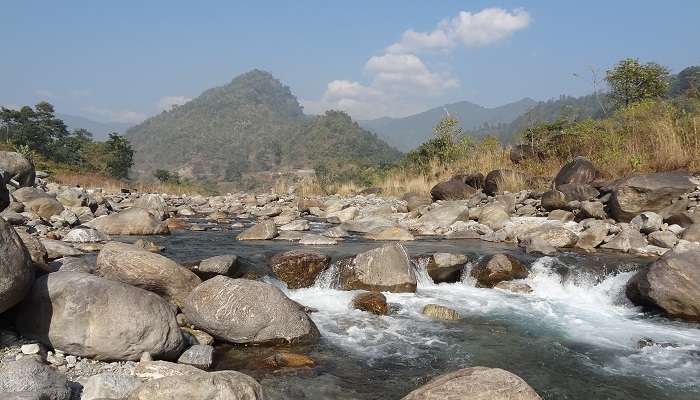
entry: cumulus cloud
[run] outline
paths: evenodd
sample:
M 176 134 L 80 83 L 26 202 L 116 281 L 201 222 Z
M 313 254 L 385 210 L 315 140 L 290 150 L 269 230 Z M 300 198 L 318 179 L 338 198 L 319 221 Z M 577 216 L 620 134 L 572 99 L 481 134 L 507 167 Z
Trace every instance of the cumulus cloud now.
M 436 54 L 444 54 L 460 46 L 471 48 L 485 46 L 509 37 L 515 32 L 528 26 L 531 20 L 529 15 L 523 8 L 510 11 L 498 8 L 488 8 L 475 13 L 464 11 L 453 17 L 439 22 L 436 28 L 430 32 L 404 31 L 399 42 L 389 45 L 382 54 L 370 57 L 364 66 L 364 73 L 369 79 L 367 83 L 344 80 L 334 80 L 329 83 L 321 99 L 302 102 L 307 110 L 313 113 L 319 113 L 329 109 L 340 109 L 350 113 L 357 118 L 364 119 L 382 116 L 395 116 L 418 111 L 423 108 L 430 97 L 444 94 L 447 90 L 459 87 L 459 81 L 448 72 L 437 71 L 418 56 L 423 53 Z
M 455 17 L 441 21 L 432 32 L 417 32 L 413 30 L 408 30 L 404 32 L 400 41 L 386 48 L 389 53 L 417 53 L 425 51 L 444 51 L 449 50 L 461 44 L 466 47 L 476 47 L 485 46 L 507 38 L 517 31 L 526 28 L 531 22 L 530 16 L 523 8 L 510 11 L 498 8 L 488 8 L 476 13 L 462 11 Z
M 91 114 L 102 119 L 112 122 L 128 123 L 133 124 L 139 123 L 146 119 L 146 114 L 128 110 L 113 110 L 92 106 L 85 106 L 82 110 L 87 113 Z
M 156 105 L 159 111 L 170 111 L 173 107 L 182 105 L 192 100 L 191 98 L 184 96 L 164 96 L 158 100 Z

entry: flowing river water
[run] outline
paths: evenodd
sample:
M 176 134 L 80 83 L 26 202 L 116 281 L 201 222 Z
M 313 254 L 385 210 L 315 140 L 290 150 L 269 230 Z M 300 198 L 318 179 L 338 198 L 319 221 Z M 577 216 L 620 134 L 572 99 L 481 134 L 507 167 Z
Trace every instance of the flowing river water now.
M 291 299 L 316 310 L 311 316 L 323 336 L 317 344 L 292 347 L 292 351 L 309 355 L 318 363 L 317 367 L 274 372 L 253 362 L 269 355 L 270 349 L 223 346 L 217 347 L 216 368 L 237 369 L 256 377 L 262 384 L 269 399 L 398 399 L 435 376 L 469 366 L 499 367 L 520 375 L 545 399 L 700 400 L 700 325 L 671 320 L 634 307 L 624 296 L 624 285 L 637 269 L 651 261 L 608 252 L 595 254 L 563 253 L 556 257 L 527 256 L 515 246 L 471 240 L 422 239 L 404 243 L 409 254 L 448 252 L 467 254 L 474 262 L 480 257 L 501 252 L 517 255 L 530 269 L 530 275 L 525 281 L 535 290 L 530 294 L 517 294 L 499 290 L 476 288 L 466 273 L 460 283 L 434 284 L 421 265 L 415 265 L 419 279 L 417 294 L 385 293 L 393 311 L 389 316 L 379 316 L 352 309 L 351 301 L 356 292 L 335 290 L 332 286 L 332 271 L 310 288 L 291 290 L 268 274 L 266 260 L 271 255 L 300 247 L 318 250 L 335 258 L 356 254 L 382 244 L 353 238 L 334 246 L 305 246 L 283 241 L 236 242 L 235 235 L 241 230 L 222 227 L 221 231 L 196 232 L 178 231 L 167 237 L 148 238 L 166 247 L 164 254 L 183 263 L 223 254 L 235 254 L 244 259 L 246 269 L 254 271 L 282 289 Z M 445 305 L 458 311 L 463 320 L 448 322 L 431 320 L 421 314 L 422 307 L 430 303 Z M 641 339 L 651 339 L 656 344 L 640 347 Z M 327 225 L 314 223 L 312 230 L 321 232 Z

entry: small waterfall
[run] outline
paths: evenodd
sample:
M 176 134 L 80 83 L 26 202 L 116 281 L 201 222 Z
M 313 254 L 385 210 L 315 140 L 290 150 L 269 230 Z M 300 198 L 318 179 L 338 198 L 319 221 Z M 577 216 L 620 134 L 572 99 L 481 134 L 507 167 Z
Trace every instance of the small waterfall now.
M 430 257 L 421 257 L 411 261 L 413 272 L 416 278 L 417 284 L 418 289 L 430 287 L 436 286 L 429 274 L 428 275 L 427 266 L 430 260 Z
M 339 288 L 340 284 L 340 276 L 338 263 L 344 260 L 339 260 L 334 262 L 325 270 L 318 275 L 315 281 L 314 286 L 318 288 L 325 289 L 334 289 Z

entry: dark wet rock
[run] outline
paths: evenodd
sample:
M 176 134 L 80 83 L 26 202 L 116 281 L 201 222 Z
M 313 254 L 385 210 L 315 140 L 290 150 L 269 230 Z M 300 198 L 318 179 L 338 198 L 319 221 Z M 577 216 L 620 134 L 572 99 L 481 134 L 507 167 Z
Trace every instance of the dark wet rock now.
M 311 368 L 316 365 L 315 361 L 311 357 L 301 354 L 294 353 L 287 351 L 275 352 L 272 356 L 266 358 L 262 361 L 265 367 L 274 369 L 283 368 L 296 368 L 307 367 Z
M 318 329 L 306 313 L 303 307 L 288 298 L 277 288 L 271 284 L 245 279 L 233 279 L 222 276 L 218 276 L 204 282 L 195 289 L 186 300 L 183 310 L 185 315 L 190 323 L 219 339 L 233 343 L 246 344 L 257 344 L 291 342 L 307 342 L 316 340 L 319 335 Z
M 242 232 L 237 236 L 237 240 L 267 240 L 272 239 L 278 235 L 277 228 L 272 220 L 266 220 L 247 229 Z
M 34 279 L 34 270 L 32 266 L 32 259 L 21 238 L 8 223 L 0 218 L 0 313 L 4 312 L 18 303 L 28 294 Z
M 328 267 L 330 263 L 330 257 L 314 251 L 297 250 L 293 250 L 273 256 L 270 261 L 271 269 L 280 280 L 286 283 L 288 288 L 295 289 L 309 287 L 313 285 L 318 275 Z
M 526 177 L 522 174 L 518 172 L 510 170 L 503 169 L 501 170 L 495 170 L 488 173 L 484 180 L 483 192 L 491 196 L 498 194 L 509 188 L 513 185 L 525 181 Z
M 422 309 L 422 314 L 434 319 L 441 320 L 452 321 L 462 319 L 458 312 L 448 307 L 443 306 L 435 304 L 428 304 Z
M 426 261 L 427 263 L 426 267 L 428 274 L 435 283 L 452 283 L 460 281 L 463 269 L 467 262 L 469 262 L 469 258 L 463 254 L 441 253 L 435 253 L 428 256 Z
M 174 399 L 205 400 L 215 399 L 228 400 L 263 400 L 262 386 L 249 376 L 235 371 L 220 371 L 218 372 L 203 372 L 187 375 L 167 377 L 146 382 L 129 395 L 128 400 L 170 400 Z
M 10 400 L 69 400 L 71 397 L 71 391 L 67 384 L 66 377 L 61 374 L 54 369 L 42 363 L 31 357 L 25 357 L 20 360 L 0 363 L 0 398 Z
M 432 188 L 430 193 L 433 201 L 444 200 L 460 200 L 467 199 L 476 192 L 477 189 L 482 187 L 484 178 L 482 174 L 474 174 L 472 175 L 456 175 L 446 181 L 439 183 Z
M 125 283 L 151 291 L 181 307 L 189 293 L 202 282 L 194 273 L 165 257 L 136 247 L 128 244 L 117 242 L 109 242 L 102 249 L 97 258 L 96 274 L 108 279 Z
M 115 214 L 96 218 L 88 223 L 86 225 L 109 235 L 158 235 L 169 234 L 168 224 L 160 221 L 145 209 L 137 208 L 130 208 Z
M 621 179 L 611 185 L 612 196 L 608 203 L 611 215 L 616 221 L 628 222 L 637 215 L 645 211 L 659 212 L 670 205 L 682 194 L 692 191 L 698 183 L 689 174 L 680 172 L 664 172 L 651 174 L 635 175 Z
M 415 292 L 417 284 L 416 278 L 406 251 L 402 245 L 395 243 L 370 250 L 359 254 L 347 261 L 338 263 L 340 283 L 341 288 L 345 290 L 363 289 L 373 291 L 406 292 Z
M 544 209 L 549 211 L 557 209 L 563 209 L 567 208 L 568 203 L 566 199 L 566 195 L 558 190 L 551 190 L 542 194 L 541 200 L 541 204 Z
M 658 307 L 668 315 L 694 321 L 700 321 L 700 269 L 697 264 L 700 259 L 700 247 L 695 246 L 681 249 L 677 248 L 666 253 L 649 267 L 639 271 L 627 284 L 626 293 L 628 298 L 636 305 Z
M 352 301 L 353 308 L 379 315 L 387 315 L 389 312 L 389 307 L 386 300 L 386 297 L 380 292 L 365 292 L 357 294 Z
M 599 191 L 590 185 L 578 183 L 569 183 L 567 184 L 557 185 L 556 189 L 564 194 L 567 202 L 574 201 L 587 201 L 596 199 L 600 195 Z
M 594 181 L 598 176 L 598 172 L 592 162 L 583 157 L 576 157 L 561 168 L 554 179 L 555 188 L 559 190 L 559 186 L 567 184 L 588 184 Z
M 401 400 L 446 400 L 450 399 L 477 400 L 541 400 L 537 393 L 520 377 L 502 369 L 481 367 L 472 367 L 463 369 L 437 377 L 426 384 L 408 394 Z
M 471 275 L 477 280 L 477 285 L 481 287 L 493 287 L 499 282 L 517 279 L 525 279 L 528 275 L 528 271 L 519 260 L 512 256 L 503 254 L 497 254 L 492 256 L 486 257 L 479 262 L 471 271 Z
M 50 347 L 60 349 L 69 354 L 103 360 L 138 360 L 144 351 L 162 359 L 175 359 L 184 348 L 184 341 L 171 306 L 157 295 L 139 288 L 87 274 L 71 272 L 56 272 L 39 277 L 34 284 L 30 293 L 19 306 L 16 321 L 17 330 L 24 336 L 40 341 Z

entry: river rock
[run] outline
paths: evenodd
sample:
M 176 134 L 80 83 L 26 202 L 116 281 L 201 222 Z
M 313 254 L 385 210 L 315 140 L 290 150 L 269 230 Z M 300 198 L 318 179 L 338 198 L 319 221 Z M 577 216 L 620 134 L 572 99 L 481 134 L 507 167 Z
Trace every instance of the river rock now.
M 491 197 L 508 189 L 515 190 L 519 186 L 526 181 L 526 177 L 519 172 L 505 169 L 490 171 L 486 176 L 484 180 L 483 192 Z
M 394 226 L 392 227 L 381 227 L 371 231 L 365 235 L 365 238 L 370 240 L 385 241 L 411 241 L 416 239 L 408 230 L 399 226 Z
M 418 222 L 429 229 L 440 228 L 447 228 L 457 221 L 467 221 L 469 218 L 469 210 L 467 206 L 463 205 L 443 205 L 434 208 L 421 216 L 418 220 Z
M 345 290 L 362 289 L 372 291 L 407 292 L 415 292 L 417 285 L 416 278 L 412 266 L 405 249 L 400 243 L 389 244 L 361 253 L 350 259 L 338 263 L 340 283 L 341 288 Z
M 274 255 L 270 261 L 271 269 L 280 280 L 286 283 L 288 288 L 295 289 L 309 287 L 313 285 L 318 275 L 328 267 L 330 263 L 330 257 L 314 251 L 294 250 Z
M 570 183 L 566 184 L 558 185 L 557 184 L 556 189 L 564 194 L 567 202 L 576 201 L 587 201 L 596 199 L 600 195 L 599 191 L 590 185 L 578 183 Z
M 562 209 L 566 208 L 568 203 L 566 199 L 566 195 L 558 190 L 551 190 L 542 194 L 541 201 L 541 205 L 544 209 L 549 211 L 558 209 Z
M 477 281 L 477 286 L 491 288 L 499 282 L 517 279 L 525 279 L 528 275 L 528 271 L 519 260 L 512 256 L 503 254 L 497 254 L 483 259 L 471 270 L 471 274 Z
M 609 229 L 606 223 L 598 222 L 600 223 L 593 224 L 579 235 L 579 238 L 574 247 L 584 250 L 588 251 L 592 251 L 602 243 L 607 236 Z
M 604 204 L 598 201 L 584 201 L 580 203 L 581 216 L 585 218 L 606 219 L 608 218 L 605 208 Z
M 540 237 L 535 236 L 533 237 L 526 238 L 520 241 L 520 246 L 525 248 L 525 253 L 530 254 L 535 253 L 545 255 L 552 256 L 557 254 L 557 249 L 548 242 Z
M 61 241 L 49 239 L 40 239 L 41 243 L 47 251 L 48 257 L 51 261 L 52 260 L 65 257 L 75 256 L 79 256 L 84 253 L 68 244 Z
M 339 239 L 341 238 L 345 238 L 350 236 L 349 233 L 339 226 L 335 226 L 328 229 L 322 233 L 322 235 L 331 238 Z
M 479 215 L 478 221 L 482 224 L 487 226 L 495 231 L 501 229 L 510 221 L 510 217 L 503 207 L 496 205 L 490 205 L 483 207 Z
M 515 293 L 521 294 L 525 294 L 532 293 L 533 291 L 532 287 L 524 282 L 508 281 L 502 281 L 495 285 L 494 288 L 504 290 Z
M 467 199 L 476 192 L 477 188 L 469 185 L 466 181 L 469 180 L 473 180 L 471 176 L 467 175 L 457 175 L 446 181 L 440 182 L 431 189 L 430 193 L 433 201 L 444 200 L 460 200 Z M 481 180 L 483 181 L 483 175 L 477 174 L 481 176 Z
M 75 187 L 71 187 L 60 191 L 56 196 L 56 200 L 57 200 L 65 207 L 80 207 L 89 205 L 88 195 L 83 189 Z
M 83 383 L 83 388 L 81 393 L 80 400 L 99 400 L 112 399 L 117 400 L 126 398 L 129 394 L 142 384 L 142 380 L 136 377 L 128 375 L 109 373 L 103 373 L 91 376 Z
M 528 239 L 532 240 L 538 238 L 548 243 L 555 248 L 572 247 L 578 242 L 578 235 L 574 232 L 563 227 L 550 224 L 544 224 L 530 230 L 523 235 L 523 239 Z
M 71 396 L 71 391 L 67 384 L 66 377 L 61 374 L 54 369 L 42 363 L 31 357 L 24 357 L 18 360 L 0 363 L 0 398 L 10 400 L 70 400 Z
M 38 340 L 50 347 L 60 349 L 69 354 L 101 360 L 138 360 L 144 351 L 162 359 L 175 359 L 183 349 L 184 341 L 171 306 L 157 295 L 139 288 L 87 274 L 71 272 L 56 272 L 39 277 L 34 284 L 30 293 L 20 305 L 17 314 L 16 327 L 23 336 Z
M 221 371 L 217 372 L 204 372 L 188 375 L 168 377 L 146 382 L 129 395 L 126 400 L 172 400 L 176 399 L 199 400 L 209 400 L 213 399 L 224 400 L 263 400 L 263 390 L 259 383 L 249 376 L 235 371 Z
M 621 227 L 621 231 L 608 242 L 602 245 L 601 248 L 621 251 L 626 252 L 635 251 L 639 252 L 642 249 L 647 246 L 647 242 L 644 236 L 632 226 L 628 224 L 623 224 Z
M 110 240 L 109 236 L 95 229 L 82 227 L 78 227 L 70 231 L 64 236 L 62 240 L 66 242 L 79 243 L 88 243 L 105 242 Z
M 326 217 L 330 222 L 338 223 L 342 223 L 350 221 L 356 218 L 359 214 L 359 209 L 356 207 L 349 207 L 344 209 L 343 209 L 332 212 L 327 212 Z
M 178 363 L 192 366 L 204 370 L 210 369 L 213 363 L 213 354 L 214 348 L 209 345 L 202 345 L 198 344 L 190 347 L 178 358 Z
M 687 227 L 685 231 L 683 232 L 682 237 L 685 240 L 693 242 L 700 242 L 700 223 L 696 223 Z
M 280 290 L 271 284 L 245 279 L 234 279 L 218 276 L 204 282 L 195 289 L 186 300 L 183 310 L 189 322 L 217 338 L 231 343 L 254 344 L 289 342 L 306 342 L 315 340 L 319 335 L 318 330 L 302 306 L 286 297 Z
M 159 220 L 146 210 L 139 208 L 130 208 L 118 213 L 96 218 L 85 225 L 89 226 L 109 235 L 160 235 L 169 234 L 168 225 Z
M 108 279 L 125 283 L 151 291 L 181 307 L 189 293 L 202 282 L 194 273 L 165 257 L 136 247 L 132 245 L 118 242 L 109 242 L 103 247 L 98 256 L 96 274 Z
M 168 218 L 169 214 L 169 208 L 166 202 L 160 195 L 156 194 L 145 194 L 140 197 L 133 203 L 133 207 L 141 208 L 146 210 L 154 216 L 157 220 L 162 221 Z
M 552 210 L 549 214 L 547 219 L 550 220 L 558 221 L 563 222 L 568 222 L 573 221 L 575 217 L 573 213 L 569 211 L 558 209 L 556 210 Z
M 308 221 L 303 219 L 298 219 L 283 225 L 279 227 L 280 232 L 281 231 L 306 231 L 310 229 L 310 225 Z
M 219 256 L 211 257 L 201 261 L 196 270 L 198 275 L 205 279 L 209 279 L 217 275 L 222 275 L 232 277 L 237 273 L 238 265 L 238 257 L 235 255 L 221 255 Z
M 472 367 L 463 369 L 450 373 L 442 375 L 432 380 L 427 384 L 413 391 L 401 400 L 541 400 L 538 394 L 520 377 L 502 369 L 481 367 Z
M 15 180 L 19 185 L 21 187 L 29 187 L 34 186 L 36 178 L 36 173 L 35 168 L 32 162 L 17 152 L 0 151 L 0 170 L 4 170 L 7 181 L 11 179 Z
M 412 192 L 408 192 L 401 197 L 406 203 L 407 210 L 410 212 L 418 209 L 422 207 L 430 205 L 432 202 L 432 198 L 418 193 Z
M 0 213 L 0 217 L 12 225 L 23 225 L 28 219 L 23 215 L 8 209 L 6 209 Z M 0 209 L 2 209 L 2 206 L 0 206 Z M 1 190 L 2 185 L 0 189 Z
M 28 233 L 22 229 L 16 229 L 15 231 L 27 250 L 33 263 L 38 267 L 44 270 L 49 261 L 48 252 L 47 250 L 38 238 Z M 1 255 L 6 253 L 0 253 Z
M 277 228 L 272 220 L 266 220 L 257 224 L 256 224 L 240 233 L 237 237 L 237 240 L 267 240 L 272 239 L 278 235 Z
M 201 373 L 204 371 L 192 366 L 165 361 L 142 360 L 136 364 L 134 371 L 134 376 L 146 380 L 151 380 L 160 379 L 166 377 L 178 377 Z
M 677 236 L 673 232 L 669 231 L 656 231 L 648 235 L 648 240 L 650 244 L 664 248 L 671 248 L 675 247 L 679 240 Z
M 388 315 L 389 309 L 386 298 L 381 292 L 363 292 L 358 294 L 353 298 L 352 303 L 353 308 L 379 315 Z
M 581 156 L 575 158 L 563 166 L 556 175 L 554 180 L 554 184 L 557 189 L 562 185 L 569 184 L 587 184 L 593 182 L 598 176 L 598 172 L 591 161 Z
M 30 211 L 38 215 L 45 220 L 49 220 L 52 216 L 60 214 L 64 209 L 63 205 L 52 196 L 39 189 L 31 187 L 23 187 L 13 192 L 12 196 L 19 201 L 23 203 L 26 211 Z
M 672 316 L 694 321 L 700 321 L 700 269 L 697 264 L 700 259 L 700 247 L 694 246 L 685 248 L 677 248 L 667 252 L 649 267 L 641 270 L 627 283 L 626 296 L 637 305 L 658 307 L 666 313 Z
M 352 232 L 363 233 L 367 233 L 378 228 L 389 227 L 396 225 L 393 221 L 383 216 L 367 216 L 342 223 L 340 226 L 343 230 Z
M 443 306 L 435 304 L 428 304 L 422 309 L 422 314 L 430 317 L 434 319 L 443 320 L 457 320 L 462 319 L 458 312 L 450 308 Z
M 698 183 L 693 177 L 686 173 L 680 172 L 663 172 L 657 173 L 631 176 L 617 181 L 611 185 L 612 195 L 608 203 L 611 215 L 616 221 L 628 222 L 637 215 L 645 211 L 659 212 L 670 205 L 682 194 L 693 191 Z
M 328 237 L 316 234 L 308 233 L 304 233 L 299 240 L 299 244 L 304 245 L 333 245 L 337 244 L 337 240 Z
M 468 257 L 462 254 L 444 253 L 434 253 L 428 257 L 426 268 L 429 276 L 430 276 L 434 283 L 452 283 L 460 281 L 463 268 L 469 260 Z
M 658 214 L 650 211 L 646 211 L 638 215 L 631 220 L 630 224 L 643 233 L 649 233 L 660 230 L 663 223 L 662 217 Z

